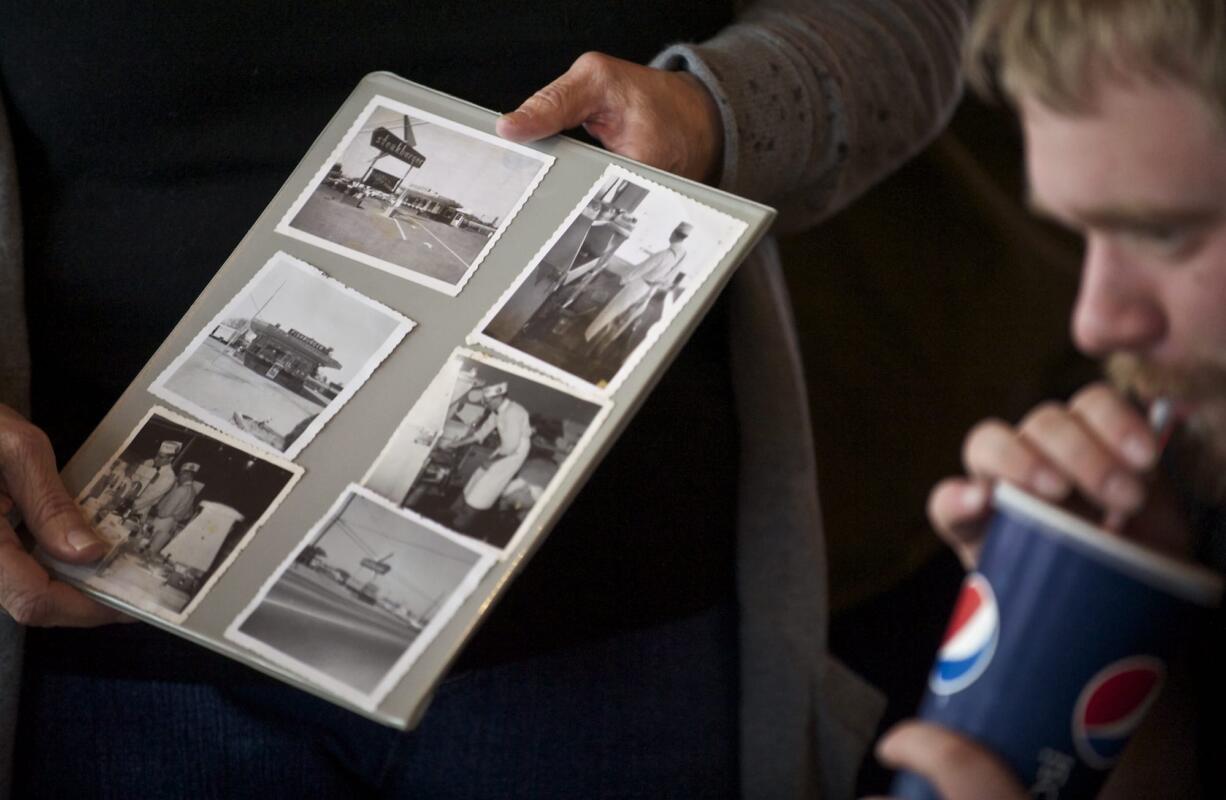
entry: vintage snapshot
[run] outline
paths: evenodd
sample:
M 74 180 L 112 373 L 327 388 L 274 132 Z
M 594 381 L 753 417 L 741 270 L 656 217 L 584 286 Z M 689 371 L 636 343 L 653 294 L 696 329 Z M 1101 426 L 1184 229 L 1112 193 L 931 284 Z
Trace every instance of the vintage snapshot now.
M 411 329 L 413 321 L 347 287 L 301 261 L 279 251 L 151 385 L 151 393 L 248 444 L 296 458 Z
M 412 517 L 386 500 L 356 486 L 350 486 L 226 632 L 226 638 L 363 706 L 374 707 L 390 691 L 460 606 L 496 559 L 489 551 Z
M 611 393 L 744 232 L 744 223 L 612 165 L 478 328 L 471 340 L 570 382 L 576 380 Z
M 454 353 L 410 411 L 364 481 L 366 487 L 423 518 L 503 551 L 515 545 L 520 534 L 531 525 L 537 504 L 554 490 L 607 414 L 609 401 L 582 395 L 499 360 L 461 349 Z
M 552 157 L 381 96 L 371 100 L 339 145 L 277 227 L 277 231 L 455 296 L 553 164 Z
M 112 548 L 97 564 L 78 566 L 51 562 L 57 571 L 169 621 L 178 622 L 187 616 L 262 523 L 272 513 L 303 473 L 301 468 L 282 460 L 273 460 L 170 411 L 155 407 L 78 498 L 85 517 Z

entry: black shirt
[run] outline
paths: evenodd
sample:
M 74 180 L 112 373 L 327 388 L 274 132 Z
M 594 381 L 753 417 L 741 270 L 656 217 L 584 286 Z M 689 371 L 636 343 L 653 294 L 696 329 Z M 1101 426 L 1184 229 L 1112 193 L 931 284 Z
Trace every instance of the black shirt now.
M 230 3 L 84 2 L 37 4 L 0 0 L 0 83 L 14 133 L 22 198 L 33 371 L 34 421 L 48 432 L 61 459 L 71 455 L 187 309 L 360 78 L 381 68 L 488 107 L 509 111 L 590 48 L 643 63 L 671 41 L 705 39 L 731 20 L 731 2 L 702 0 L 538 4 L 367 2 Z M 723 304 L 708 318 L 580 496 L 469 647 L 463 661 L 470 665 L 511 658 L 706 608 L 731 597 L 737 441 Z M 29 643 L 34 653 L 51 643 L 89 646 L 92 637 L 144 639 L 162 635 L 142 625 L 117 631 L 37 633 Z M 79 668 L 106 669 L 105 655 Z

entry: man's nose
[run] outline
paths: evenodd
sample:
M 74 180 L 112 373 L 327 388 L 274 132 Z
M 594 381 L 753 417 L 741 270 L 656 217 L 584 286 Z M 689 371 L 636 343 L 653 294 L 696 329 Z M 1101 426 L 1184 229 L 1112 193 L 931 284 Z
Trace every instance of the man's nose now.
M 1087 238 L 1081 283 L 1072 318 L 1072 334 L 1075 343 L 1082 352 L 1095 357 L 1105 356 L 1113 352 L 1145 350 L 1160 342 L 1167 330 L 1167 322 L 1154 281 L 1142 264 L 1125 256 L 1114 243 L 1093 237 Z

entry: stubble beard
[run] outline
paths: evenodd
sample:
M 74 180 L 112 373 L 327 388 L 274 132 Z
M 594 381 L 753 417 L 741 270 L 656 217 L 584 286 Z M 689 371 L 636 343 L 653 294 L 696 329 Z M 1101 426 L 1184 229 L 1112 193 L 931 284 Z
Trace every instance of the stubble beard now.
M 1226 505 L 1226 363 L 1200 362 L 1191 367 L 1166 367 L 1153 364 L 1133 354 L 1122 353 L 1111 356 L 1106 363 L 1107 375 L 1118 390 L 1148 402 L 1163 396 L 1172 401 L 1179 420 L 1176 443 L 1188 455 L 1190 487 L 1197 498 L 1213 505 Z

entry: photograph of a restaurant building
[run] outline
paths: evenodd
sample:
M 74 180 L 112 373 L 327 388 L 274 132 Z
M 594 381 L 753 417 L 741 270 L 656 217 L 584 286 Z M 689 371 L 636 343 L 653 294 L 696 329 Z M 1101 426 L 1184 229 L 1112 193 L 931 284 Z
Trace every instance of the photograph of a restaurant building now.
M 251 339 L 240 349 L 244 366 L 307 398 L 323 405 L 335 397 L 344 386 L 321 377 L 320 369 L 340 369 L 343 365 L 332 356 L 333 349 L 292 328 L 284 331 L 279 324 L 269 324 L 253 319 L 250 323 Z
M 149 388 L 155 395 L 251 445 L 267 448 L 295 457 L 356 390 L 413 325 L 410 320 L 331 279 L 313 267 L 280 252 L 219 313 Z

